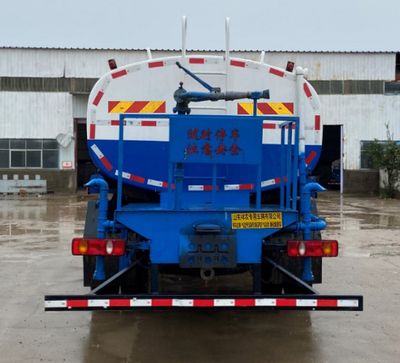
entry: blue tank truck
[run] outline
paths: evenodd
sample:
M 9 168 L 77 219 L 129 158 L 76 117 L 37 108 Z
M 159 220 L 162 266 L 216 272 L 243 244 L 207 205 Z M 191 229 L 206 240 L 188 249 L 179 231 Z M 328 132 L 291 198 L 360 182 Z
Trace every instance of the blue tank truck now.
M 171 309 L 224 309 L 363 310 L 363 297 L 356 295 L 321 295 L 312 287 L 322 281 L 322 259 L 338 256 L 338 241 L 321 240 L 321 232 L 327 223 L 317 215 L 314 197 L 325 189 L 307 178 L 318 161 L 322 140 L 318 96 L 304 77 L 305 69 L 291 65 L 285 70 L 259 62 L 231 57 L 228 50 L 224 56 L 187 56 L 184 42 L 181 56 L 153 59 L 117 68 L 115 61 L 109 62 L 111 70 L 97 82 L 89 98 L 88 111 L 88 145 L 92 159 L 101 172 L 86 184 L 90 192 L 99 192 L 98 200 L 88 202 L 84 236 L 72 240 L 72 254 L 83 256 L 83 281 L 92 290 L 86 295 L 45 295 L 45 311 Z

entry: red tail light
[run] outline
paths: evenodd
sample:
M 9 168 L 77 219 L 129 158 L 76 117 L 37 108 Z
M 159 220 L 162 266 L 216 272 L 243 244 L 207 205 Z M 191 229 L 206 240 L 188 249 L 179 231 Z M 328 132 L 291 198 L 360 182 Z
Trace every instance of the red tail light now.
M 292 240 L 287 242 L 287 250 L 288 256 L 295 257 L 334 257 L 338 256 L 338 241 L 334 240 L 312 240 L 304 241 Z
M 93 239 L 77 238 L 73 238 L 71 248 L 73 255 L 81 255 L 104 256 L 121 256 L 125 254 L 125 241 L 120 239 Z

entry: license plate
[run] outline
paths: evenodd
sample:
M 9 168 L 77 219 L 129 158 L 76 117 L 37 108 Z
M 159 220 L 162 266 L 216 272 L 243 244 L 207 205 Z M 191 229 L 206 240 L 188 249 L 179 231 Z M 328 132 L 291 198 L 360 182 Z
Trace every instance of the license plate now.
M 282 228 L 282 212 L 256 212 L 252 213 L 231 213 L 232 229 L 253 229 L 276 228 Z

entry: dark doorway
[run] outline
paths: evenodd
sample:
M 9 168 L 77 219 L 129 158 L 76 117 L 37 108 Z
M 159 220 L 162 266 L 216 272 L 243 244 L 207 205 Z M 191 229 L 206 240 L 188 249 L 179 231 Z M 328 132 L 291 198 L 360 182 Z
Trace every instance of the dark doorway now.
M 342 125 L 323 125 L 323 138 L 321 155 L 318 163 L 312 175 L 318 176 L 319 183 L 323 186 L 330 189 L 340 189 L 341 182 L 342 164 L 341 153 Z
M 82 188 L 85 183 L 89 181 L 90 175 L 96 173 L 96 168 L 92 162 L 88 151 L 87 144 L 87 138 L 86 119 L 75 119 L 76 129 L 76 149 L 77 171 L 77 187 Z

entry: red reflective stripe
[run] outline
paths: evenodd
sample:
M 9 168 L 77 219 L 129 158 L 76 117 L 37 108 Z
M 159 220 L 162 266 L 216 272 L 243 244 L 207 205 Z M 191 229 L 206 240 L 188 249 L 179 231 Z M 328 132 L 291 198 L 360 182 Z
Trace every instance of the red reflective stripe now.
M 279 307 L 289 307 L 296 306 L 296 299 L 281 299 L 277 298 L 276 301 L 276 306 Z
M 87 299 L 85 300 L 67 300 L 67 307 L 70 308 L 87 308 L 88 306 L 88 301 Z
M 111 169 L 112 171 L 112 166 L 111 164 L 106 157 L 102 157 L 100 160 L 102 163 L 106 168 L 106 169 L 110 171 Z
M 277 113 L 269 104 L 264 102 L 261 102 L 257 104 L 257 109 L 263 114 L 277 114 Z
M 231 60 L 230 63 L 231 66 L 242 67 L 243 69 L 246 65 L 246 63 L 242 61 Z
M 243 306 L 241 307 L 250 306 L 255 306 L 255 299 L 235 299 L 235 306 Z
M 150 102 L 148 101 L 134 101 L 130 107 L 124 112 L 126 113 L 138 113 Z
M 193 302 L 193 307 L 213 307 L 214 305 L 214 300 L 212 299 L 194 299 Z
M 311 91 L 307 83 L 305 81 L 303 88 L 305 93 L 308 98 L 310 98 L 312 95 Z
M 315 130 L 320 130 L 320 115 L 315 115 Z
M 145 178 L 139 176 L 133 175 L 131 175 L 130 178 L 132 180 L 139 183 L 143 183 L 145 182 Z
M 152 62 L 148 63 L 148 67 L 151 68 L 162 67 L 164 66 L 164 62 L 162 61 L 155 61 L 157 62 Z
M 111 74 L 112 78 L 114 79 L 127 75 L 127 71 L 125 70 L 122 70 L 115 72 Z
M 110 299 L 109 302 L 109 307 L 130 307 L 131 305 L 131 300 L 129 299 Z
M 310 152 L 305 161 L 307 163 L 305 164 L 310 164 L 312 161 L 316 156 L 317 155 L 316 150 L 315 152 L 314 150 Z
M 172 307 L 172 299 L 152 299 L 151 302 L 151 306 L 156 307 Z
M 108 112 L 111 112 L 114 108 L 117 104 L 118 106 L 119 101 L 108 101 Z
M 97 106 L 99 103 L 104 94 L 102 91 L 99 91 L 96 96 L 93 102 L 93 105 Z
M 205 59 L 203 58 L 189 58 L 189 63 L 192 64 L 203 64 L 205 63 Z
M 280 177 L 276 177 L 278 178 L 274 178 L 275 183 L 278 184 L 280 183 L 281 179 Z
M 212 191 L 213 187 L 212 189 L 212 185 L 204 185 L 203 187 L 204 191 Z M 218 186 L 217 185 L 216 190 L 218 190 Z
M 114 126 L 119 126 L 119 120 L 111 120 L 111 125 Z M 126 122 L 123 123 L 126 124 Z
M 276 128 L 276 124 L 274 123 L 264 123 L 263 126 L 264 129 L 274 129 Z
M 90 124 L 89 138 L 91 139 L 95 139 L 95 137 L 96 125 L 94 124 Z
M 284 74 L 284 72 L 274 68 L 270 68 L 269 71 L 269 73 L 273 74 L 280 77 L 284 77 L 285 72 Z
M 162 188 L 168 188 L 168 183 L 166 182 L 162 182 Z
M 317 307 L 337 307 L 338 305 L 338 301 L 336 300 L 327 300 L 329 299 L 324 300 L 320 299 L 322 300 L 317 300 Z
M 240 104 L 239 102 L 237 105 L 237 114 L 245 114 L 247 115 L 248 113 Z
M 157 121 L 144 120 L 142 121 L 141 122 L 141 126 L 157 126 Z
M 317 307 L 337 307 L 337 300 L 328 299 L 324 300 L 320 299 L 322 300 L 317 300 Z
M 254 185 L 252 184 L 240 184 L 239 186 L 239 190 L 252 190 L 254 187 Z
M 152 113 L 165 113 L 166 111 L 166 102 L 164 102 Z
M 292 103 L 283 103 L 283 104 L 293 115 L 294 111 L 294 104 Z

